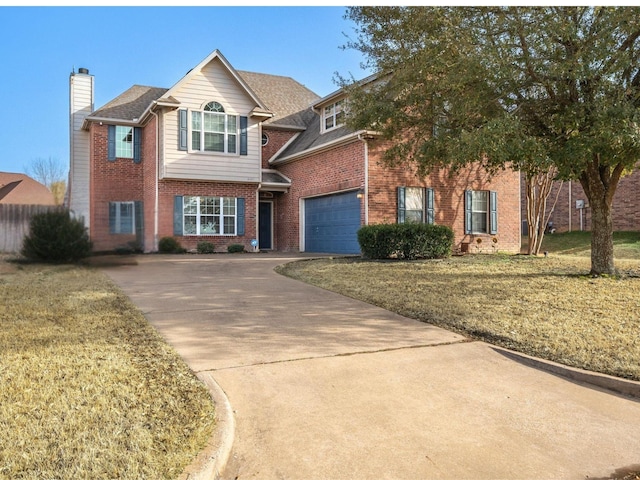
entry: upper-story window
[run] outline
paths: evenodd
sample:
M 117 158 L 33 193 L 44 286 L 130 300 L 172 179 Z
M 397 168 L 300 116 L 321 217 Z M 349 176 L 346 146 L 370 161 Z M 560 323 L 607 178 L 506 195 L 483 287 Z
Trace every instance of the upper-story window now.
M 136 163 L 141 162 L 141 151 L 142 129 L 139 127 L 135 127 L 119 125 L 107 125 L 107 139 L 108 161 L 116 161 L 117 158 L 132 159 Z
M 134 134 L 133 127 L 123 126 L 115 126 L 115 147 L 116 157 L 121 158 L 133 158 L 133 138 Z
M 322 121 L 323 119 L 323 131 L 327 131 L 337 127 L 342 126 L 345 122 L 345 104 L 343 99 L 334 103 L 323 108 Z
M 202 111 L 191 111 L 191 149 L 197 151 L 206 151 L 236 154 L 238 150 L 238 117 L 234 115 L 230 115 L 226 114 L 223 106 L 217 102 L 209 102 L 204 107 Z

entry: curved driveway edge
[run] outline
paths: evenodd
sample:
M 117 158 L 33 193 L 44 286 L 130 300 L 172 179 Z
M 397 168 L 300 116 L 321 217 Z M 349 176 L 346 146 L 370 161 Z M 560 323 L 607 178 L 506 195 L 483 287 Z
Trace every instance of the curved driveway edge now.
M 233 444 L 235 431 L 235 422 L 231 406 L 226 395 L 210 373 L 202 372 L 196 375 L 208 388 L 215 406 L 216 423 L 215 430 L 206 447 L 184 471 L 178 480 L 218 480 L 227 465 Z
M 214 439 L 187 478 L 213 478 L 228 458 L 220 479 L 365 479 L 464 478 L 485 479 L 554 478 L 567 479 L 604 478 L 639 461 L 640 402 L 562 379 L 559 369 L 549 374 L 533 359 L 514 358 L 515 354 L 360 302 L 279 275 L 272 270 L 276 265 L 303 257 L 296 255 L 253 254 L 237 256 L 138 256 L 139 265 L 104 269 L 213 392 L 223 396 L 216 399 L 221 425 L 237 427 L 218 441 Z M 232 448 L 219 449 L 223 438 Z

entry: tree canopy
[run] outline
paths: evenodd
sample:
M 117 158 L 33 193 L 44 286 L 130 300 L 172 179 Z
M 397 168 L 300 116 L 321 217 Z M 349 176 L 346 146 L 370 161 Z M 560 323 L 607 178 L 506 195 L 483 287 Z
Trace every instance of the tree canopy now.
M 558 178 L 580 180 L 592 210 L 592 273 L 614 273 L 611 204 L 620 177 L 633 169 L 640 158 L 640 7 L 351 7 L 345 15 L 357 25 L 356 36 L 345 46 L 363 52 L 366 66 L 380 73 L 374 82 L 362 83 L 341 79 L 342 85 L 350 91 L 350 114 L 348 124 L 354 128 L 373 128 L 394 144 L 386 152 L 387 162 L 414 161 L 422 174 L 443 165 L 455 169 L 480 161 L 490 172 L 507 167 L 533 174 L 557 168 Z

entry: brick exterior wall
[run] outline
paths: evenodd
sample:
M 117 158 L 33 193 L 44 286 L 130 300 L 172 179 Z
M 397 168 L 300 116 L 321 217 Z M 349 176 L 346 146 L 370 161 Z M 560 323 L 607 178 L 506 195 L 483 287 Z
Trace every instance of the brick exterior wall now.
M 455 235 L 454 250 L 467 250 L 472 253 L 491 253 L 495 251 L 514 253 L 520 252 L 520 184 L 519 173 L 507 170 L 490 178 L 485 171 L 477 166 L 469 167 L 450 178 L 449 171 L 442 169 L 434 172 L 424 178 L 417 178 L 415 167 L 408 165 L 390 167 L 383 165 L 382 158 L 384 144 L 377 142 L 370 142 L 369 157 L 369 182 L 368 191 L 369 213 L 369 224 L 397 223 L 397 187 L 428 187 L 434 189 L 435 211 L 435 223 L 452 227 Z M 483 234 L 465 235 L 465 216 L 464 191 L 469 190 L 490 190 L 498 192 L 498 231 L 496 235 Z M 477 244 L 478 238 L 483 243 Z M 495 236 L 497 243 L 492 242 Z
M 134 163 L 133 159 L 118 158 L 114 161 L 108 161 L 107 148 L 108 126 L 92 123 L 90 130 L 90 179 L 91 183 L 90 194 L 91 210 L 90 214 L 91 236 L 94 251 L 109 251 L 121 247 L 126 247 L 129 242 L 136 242 L 136 234 L 109 234 L 109 202 L 143 201 L 143 177 L 144 161 L 138 164 Z M 145 146 L 140 146 L 144 152 Z
M 583 200 L 586 207 L 582 211 L 582 230 L 591 230 L 591 211 L 588 207 L 588 200 L 579 182 L 555 182 L 547 202 L 547 214 L 552 206 L 558 194 L 558 199 L 550 219 L 558 232 L 577 231 L 581 229 L 580 210 L 576 209 L 576 200 Z M 614 195 L 612 216 L 614 231 L 640 231 L 640 170 L 621 179 Z M 523 187 L 521 203 L 522 219 L 526 221 L 526 196 L 524 176 L 522 180 Z
M 496 251 L 515 253 L 520 252 L 520 181 L 518 172 L 506 171 L 491 178 L 480 167 L 471 167 L 450 178 L 447 171 L 441 170 L 421 179 L 417 178 L 414 167 L 405 165 L 392 168 L 383 165 L 381 161 L 384 144 L 374 141 L 368 141 L 368 177 L 367 198 L 361 200 L 362 224 L 370 223 L 397 223 L 397 186 L 432 187 L 435 193 L 436 223 L 451 226 L 455 234 L 455 248 L 476 252 L 490 253 Z M 305 198 L 365 188 L 365 144 L 357 139 L 352 143 L 283 165 L 278 166 L 278 170 L 293 180 L 291 190 L 285 194 L 276 194 L 274 214 L 275 232 L 275 248 L 284 251 L 297 251 L 300 247 L 300 205 Z M 492 190 L 498 192 L 498 235 L 464 235 L 464 193 L 466 189 L 479 190 Z M 483 241 L 480 245 L 476 243 L 478 237 Z
M 268 144 L 262 147 L 262 168 L 271 168 L 268 162 L 285 144 L 295 136 L 296 132 L 277 130 L 273 130 L 263 127 L 263 133 L 267 134 L 269 138 Z
M 257 218 L 256 214 L 257 202 L 257 184 L 244 184 L 209 182 L 184 181 L 172 180 L 160 180 L 159 185 L 159 218 L 158 233 L 159 239 L 167 236 L 176 238 L 183 247 L 189 250 L 195 250 L 198 243 L 204 241 L 212 243 L 218 252 L 226 252 L 229 245 L 234 244 L 243 244 L 247 251 L 252 251 L 251 240 L 257 238 Z M 189 196 L 215 196 L 245 198 L 245 234 L 241 236 L 174 236 L 173 219 L 174 199 L 176 195 Z
M 293 181 L 289 193 L 273 193 L 273 249 L 281 251 L 300 251 L 301 203 L 307 198 L 367 188 L 367 196 L 361 200 L 361 224 L 392 223 L 397 222 L 397 186 L 433 187 L 435 195 L 436 223 L 452 226 L 455 233 L 455 248 L 486 252 L 499 251 L 516 253 L 520 251 L 520 182 L 518 173 L 505 171 L 491 179 L 479 167 L 470 168 L 450 178 L 447 171 L 441 170 L 419 180 L 411 166 L 386 167 L 381 162 L 384 144 L 374 140 L 366 142 L 356 140 L 289 163 L 278 165 L 277 169 Z M 155 214 L 157 166 L 156 119 L 142 129 L 141 161 L 138 165 L 131 159 L 107 160 L 107 125 L 91 125 L 91 238 L 94 243 L 94 251 L 110 251 L 136 241 L 140 242 L 145 252 L 157 251 L 157 243 L 162 237 L 173 236 L 174 200 L 175 195 L 238 197 L 245 198 L 245 236 L 176 236 L 183 247 L 194 251 L 201 240 L 213 243 L 217 251 L 225 252 L 229 244 L 239 243 L 251 252 L 251 240 L 257 237 L 258 185 L 163 179 L 158 182 L 158 222 L 156 235 Z M 464 235 L 464 193 L 465 189 L 498 191 L 498 235 Z M 110 201 L 143 201 L 144 227 L 142 239 L 135 236 L 109 233 L 109 205 Z M 269 142 L 263 149 L 263 168 L 273 168 L 267 161 L 293 136 L 292 132 L 268 130 Z M 477 248 L 476 238 L 482 238 L 481 248 Z M 364 165 L 368 148 L 368 163 Z M 637 182 L 628 188 L 637 188 Z
M 274 248 L 281 251 L 298 251 L 300 247 L 300 208 L 302 199 L 350 190 L 356 190 L 364 186 L 365 177 L 364 164 L 365 153 L 363 141 L 357 141 L 292 162 L 277 167 L 278 171 L 292 179 L 292 185 L 288 193 L 275 195 L 274 222 Z M 363 213 L 365 208 L 360 208 Z
M 156 196 L 155 187 L 155 179 L 158 178 L 157 172 L 158 162 L 156 142 L 156 131 L 157 117 L 153 117 L 143 130 L 142 144 L 143 186 L 144 229 L 143 250 L 147 252 L 157 251 L 157 239 L 155 235 L 155 200 Z
M 162 237 L 173 236 L 174 200 L 175 195 L 200 196 L 245 197 L 245 236 L 184 236 L 176 237 L 182 246 L 190 250 L 195 250 L 198 242 L 206 241 L 214 244 L 217 251 L 226 252 L 227 246 L 236 243 L 244 245 L 246 250 L 251 250 L 250 240 L 257 237 L 256 221 L 257 195 L 257 184 L 246 184 L 161 180 L 158 185 L 158 232 L 155 236 L 155 202 L 156 196 L 155 185 L 157 156 L 156 151 L 156 119 L 154 118 L 142 130 L 141 153 L 141 162 L 137 164 L 131 159 L 118 158 L 114 161 L 107 160 L 107 125 L 91 124 L 91 238 L 95 252 L 109 251 L 138 242 L 145 252 L 157 251 L 157 243 Z M 143 201 L 144 220 L 143 237 L 137 239 L 135 234 L 110 234 L 109 229 L 109 201 Z

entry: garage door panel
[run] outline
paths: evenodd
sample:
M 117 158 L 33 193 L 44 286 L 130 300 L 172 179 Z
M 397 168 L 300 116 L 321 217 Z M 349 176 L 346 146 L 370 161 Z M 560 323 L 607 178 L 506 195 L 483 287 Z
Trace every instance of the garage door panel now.
M 305 250 L 311 252 L 357 254 L 361 252 L 357 240 L 357 231 L 360 227 L 360 200 L 356 197 L 356 191 L 314 198 L 305 200 Z

